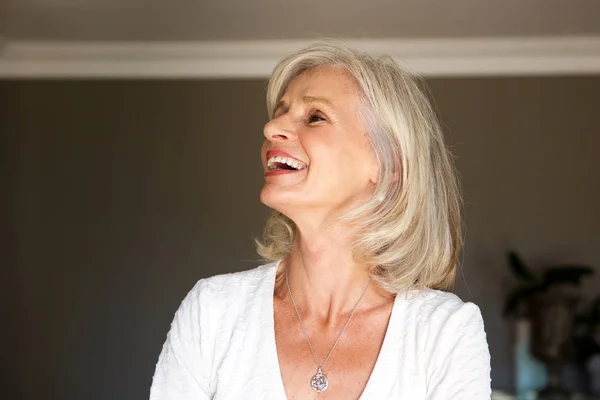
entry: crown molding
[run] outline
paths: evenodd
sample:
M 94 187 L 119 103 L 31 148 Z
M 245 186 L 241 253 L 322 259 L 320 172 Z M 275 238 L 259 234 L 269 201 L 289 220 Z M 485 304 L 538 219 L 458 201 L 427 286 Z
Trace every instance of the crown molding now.
M 218 41 L 198 42 L 38 42 L 3 39 L 0 48 L 0 78 L 9 79 L 54 78 L 99 78 L 154 79 L 185 78 L 215 79 L 266 78 L 274 66 L 283 56 L 312 42 L 311 40 Z M 474 38 L 345 40 L 349 46 L 374 54 L 389 54 L 414 72 L 426 77 L 481 76 L 579 75 L 600 74 L 600 36 L 590 37 L 504 38 Z

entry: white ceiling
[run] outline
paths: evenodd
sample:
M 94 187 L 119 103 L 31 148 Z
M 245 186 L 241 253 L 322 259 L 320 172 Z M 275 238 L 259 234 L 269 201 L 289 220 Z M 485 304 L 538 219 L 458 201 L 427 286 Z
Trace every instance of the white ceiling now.
M 2 0 L 0 6 L 0 35 L 10 39 L 77 41 L 140 41 L 151 40 L 182 41 L 313 38 L 317 36 L 329 36 L 351 38 L 420 38 L 509 36 L 516 37 L 539 36 L 587 36 L 600 34 L 600 0 L 338 0 L 108 0 Z

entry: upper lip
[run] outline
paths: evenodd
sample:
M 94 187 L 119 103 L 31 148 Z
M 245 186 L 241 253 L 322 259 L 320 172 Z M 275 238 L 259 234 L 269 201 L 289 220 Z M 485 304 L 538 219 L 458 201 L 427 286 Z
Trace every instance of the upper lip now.
M 307 163 L 299 159 L 284 151 L 277 149 L 273 149 L 266 152 L 266 161 L 268 161 L 271 157 L 275 157 L 277 156 L 290 158 L 295 160 L 307 166 Z

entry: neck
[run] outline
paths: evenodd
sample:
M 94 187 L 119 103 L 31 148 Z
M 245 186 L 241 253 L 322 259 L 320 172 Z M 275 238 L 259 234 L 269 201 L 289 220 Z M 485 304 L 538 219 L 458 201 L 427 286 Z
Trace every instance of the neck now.
M 296 302 L 303 312 L 333 324 L 337 323 L 338 317 L 345 316 L 351 311 L 370 280 L 368 266 L 358 263 L 354 260 L 352 248 L 352 230 L 347 227 L 331 227 L 326 230 L 319 230 L 319 234 L 313 231 L 309 236 L 298 228 L 294 240 L 290 254 L 283 262 L 282 268 L 287 268 L 290 287 Z M 372 306 L 381 300 L 382 292 L 371 284 L 361 303 L 360 308 Z M 287 289 L 284 281 L 280 292 Z

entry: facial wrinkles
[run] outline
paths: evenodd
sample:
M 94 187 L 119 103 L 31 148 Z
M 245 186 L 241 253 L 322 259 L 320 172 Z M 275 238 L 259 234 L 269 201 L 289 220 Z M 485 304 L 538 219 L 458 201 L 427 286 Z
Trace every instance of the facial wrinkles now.
M 328 75 L 324 70 L 308 71 L 302 81 L 292 81 L 286 92 L 274 111 L 274 119 L 289 117 L 288 123 L 298 124 L 303 123 L 312 108 L 322 111 L 327 121 L 323 123 L 323 127 L 335 136 L 323 135 L 319 140 L 328 142 L 336 147 L 336 139 L 345 139 L 352 140 L 347 134 L 354 135 L 360 134 L 357 145 L 361 148 L 370 148 L 366 132 L 362 129 L 363 124 L 359 114 L 359 104 L 356 85 L 353 81 L 345 82 L 339 86 L 339 90 L 332 90 L 324 96 L 319 89 L 321 73 Z M 355 155 L 356 147 L 348 148 L 343 145 L 340 149 L 343 153 L 342 157 L 351 163 Z M 334 105 L 341 105 L 334 110 L 329 104 L 325 104 L 320 98 Z M 321 125 L 315 125 L 309 129 L 319 129 Z M 300 126 L 290 126 L 290 129 L 301 129 Z M 304 135 L 297 136 L 301 143 Z M 360 133 L 356 131 L 360 129 Z

